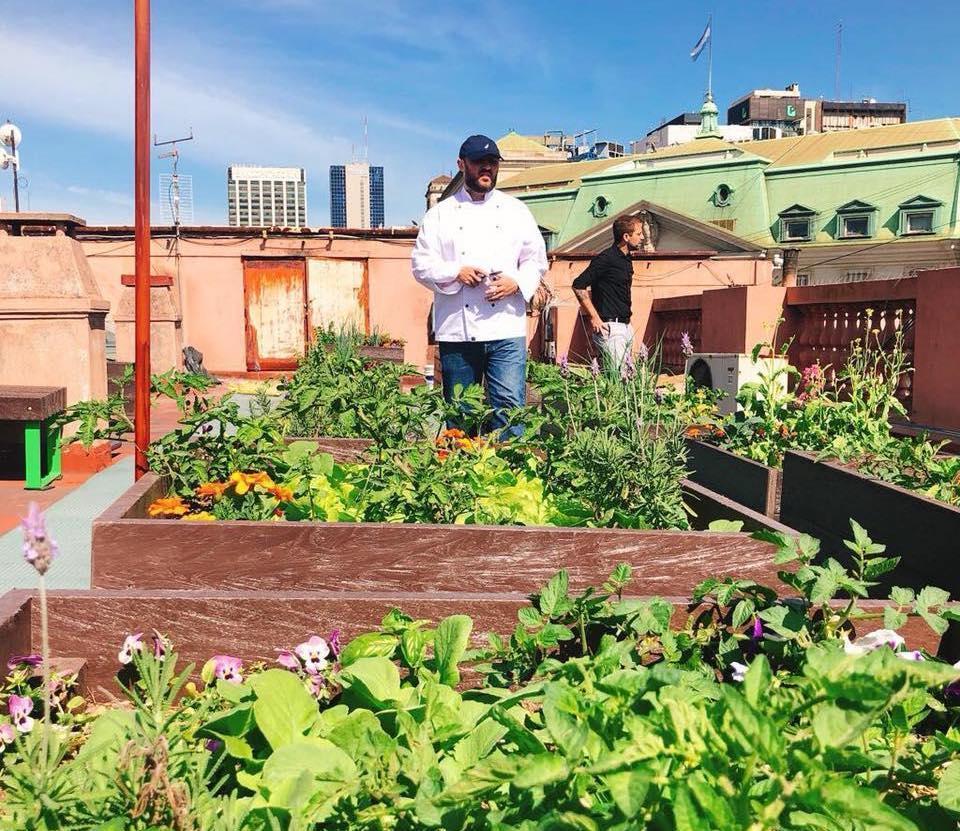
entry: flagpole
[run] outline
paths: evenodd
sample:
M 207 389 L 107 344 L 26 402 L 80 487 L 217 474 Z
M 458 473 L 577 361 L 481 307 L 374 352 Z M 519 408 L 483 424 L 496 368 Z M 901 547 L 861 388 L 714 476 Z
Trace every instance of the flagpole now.
M 708 44 L 708 97 L 712 99 L 712 45 L 713 41 L 712 22 L 712 13 L 708 18 L 708 27 L 709 33 Z

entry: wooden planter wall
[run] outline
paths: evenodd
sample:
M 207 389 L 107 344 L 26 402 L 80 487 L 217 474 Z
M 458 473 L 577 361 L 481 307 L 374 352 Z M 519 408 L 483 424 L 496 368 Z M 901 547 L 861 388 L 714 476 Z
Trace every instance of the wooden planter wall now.
M 515 627 L 517 610 L 528 603 L 523 593 L 485 593 L 455 592 L 424 594 L 380 592 L 313 592 L 144 591 L 59 591 L 50 592 L 48 604 L 50 642 L 55 665 L 79 669 L 81 692 L 93 701 L 121 697 L 114 677 L 120 667 L 116 656 L 126 635 L 157 630 L 171 640 L 183 663 L 195 663 L 194 676 L 211 655 L 227 653 L 249 662 L 275 663 L 278 648 L 291 648 L 315 633 L 327 638 L 334 629 L 340 629 L 343 642 L 376 628 L 385 614 L 396 607 L 415 617 L 435 621 L 452 614 L 469 614 L 474 619 L 471 647 L 485 646 L 487 632 L 509 633 Z M 11 656 L 40 652 L 39 606 L 34 593 L 16 589 L 0 597 L 0 665 Z M 910 649 L 923 648 L 936 653 L 939 640 L 923 622 L 913 619 L 902 630 Z M 688 614 L 686 597 L 664 597 L 674 605 L 673 626 L 682 626 Z M 881 617 L 859 624 L 859 635 L 883 625 Z M 867 610 L 879 611 L 879 604 L 866 602 Z
M 700 441 L 686 439 L 688 454 L 688 479 L 756 512 L 775 519 L 779 518 L 781 471 Z

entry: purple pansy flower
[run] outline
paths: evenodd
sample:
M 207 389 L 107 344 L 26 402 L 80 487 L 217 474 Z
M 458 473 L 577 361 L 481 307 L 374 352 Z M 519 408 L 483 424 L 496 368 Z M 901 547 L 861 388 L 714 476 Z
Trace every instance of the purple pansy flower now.
M 241 659 L 235 657 L 223 655 L 217 655 L 212 658 L 214 665 L 214 676 L 219 679 L 234 683 L 242 683 L 242 671 L 243 667 Z
M 29 654 L 31 655 L 11 656 L 7 662 L 7 669 L 13 671 L 23 666 L 36 667 L 41 665 L 42 661 L 42 656 L 38 654 Z
M 749 668 L 749 667 L 742 663 L 734 661 L 730 663 L 731 675 L 733 682 L 742 683 Z
M 898 658 L 911 661 L 924 661 L 925 658 L 919 650 L 910 650 L 896 653 Z
M 143 647 L 143 640 L 142 642 L 143 633 L 136 633 L 126 637 L 118 654 L 118 659 L 120 663 L 125 665 L 130 663 L 133 659 L 133 653 L 142 651 Z
M 219 751 L 223 746 L 223 741 L 216 739 L 208 739 L 205 743 L 205 749 L 211 753 L 215 753 Z
M 58 546 L 49 536 L 46 528 L 44 516 L 37 503 L 31 501 L 27 516 L 21 522 L 24 538 L 23 551 L 26 561 L 32 565 L 41 576 L 45 574 L 53 560 L 58 554 Z
M 307 678 L 306 686 L 309 693 L 318 699 L 321 695 L 325 686 L 325 681 L 322 675 L 316 674 L 309 674 Z
M 331 653 L 326 641 L 320 637 L 315 635 L 299 645 L 294 650 L 296 654 L 303 662 L 308 673 L 314 674 L 322 670 L 327 664 L 326 657 Z
M 1 724 L 0 725 L 0 753 L 4 750 L 5 746 L 13 743 L 16 737 L 16 732 L 12 724 L 6 722 Z
M 280 665 L 291 670 L 298 670 L 302 667 L 300 661 L 292 651 L 284 649 L 277 649 L 278 656 L 276 660 Z
M 30 717 L 34 705 L 31 698 L 12 694 L 8 698 L 8 711 L 16 730 L 22 733 L 27 733 L 31 731 L 34 723 L 34 719 Z
M 888 629 L 878 629 L 852 642 L 848 640 L 843 641 L 845 654 L 857 656 L 864 655 L 884 646 L 888 646 L 895 651 L 904 646 L 904 638 L 895 631 Z

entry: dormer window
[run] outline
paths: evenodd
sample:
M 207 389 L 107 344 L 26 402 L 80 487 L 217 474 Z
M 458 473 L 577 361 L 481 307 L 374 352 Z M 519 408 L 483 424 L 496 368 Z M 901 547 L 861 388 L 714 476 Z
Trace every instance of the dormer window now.
M 796 204 L 778 213 L 780 229 L 779 238 L 781 242 L 798 242 L 811 240 L 813 236 L 813 224 L 816 214 L 814 210 L 800 204 Z
M 874 233 L 874 216 L 877 210 L 876 206 L 859 200 L 854 200 L 841 206 L 837 210 L 837 239 L 860 239 L 872 237 Z
M 730 203 L 733 192 L 733 188 L 723 182 L 722 184 L 718 185 L 713 195 L 713 202 L 716 207 L 727 207 Z
M 934 234 L 938 226 L 937 219 L 942 202 L 922 195 L 919 195 L 899 205 L 900 213 L 900 236 Z

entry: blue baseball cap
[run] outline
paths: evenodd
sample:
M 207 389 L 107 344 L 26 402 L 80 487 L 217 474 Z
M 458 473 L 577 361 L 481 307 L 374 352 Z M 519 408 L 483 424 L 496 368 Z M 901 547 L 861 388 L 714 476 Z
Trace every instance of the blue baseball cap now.
M 481 135 L 472 135 L 465 140 L 460 148 L 459 157 L 473 161 L 487 157 L 503 158 L 495 142 L 487 136 Z

